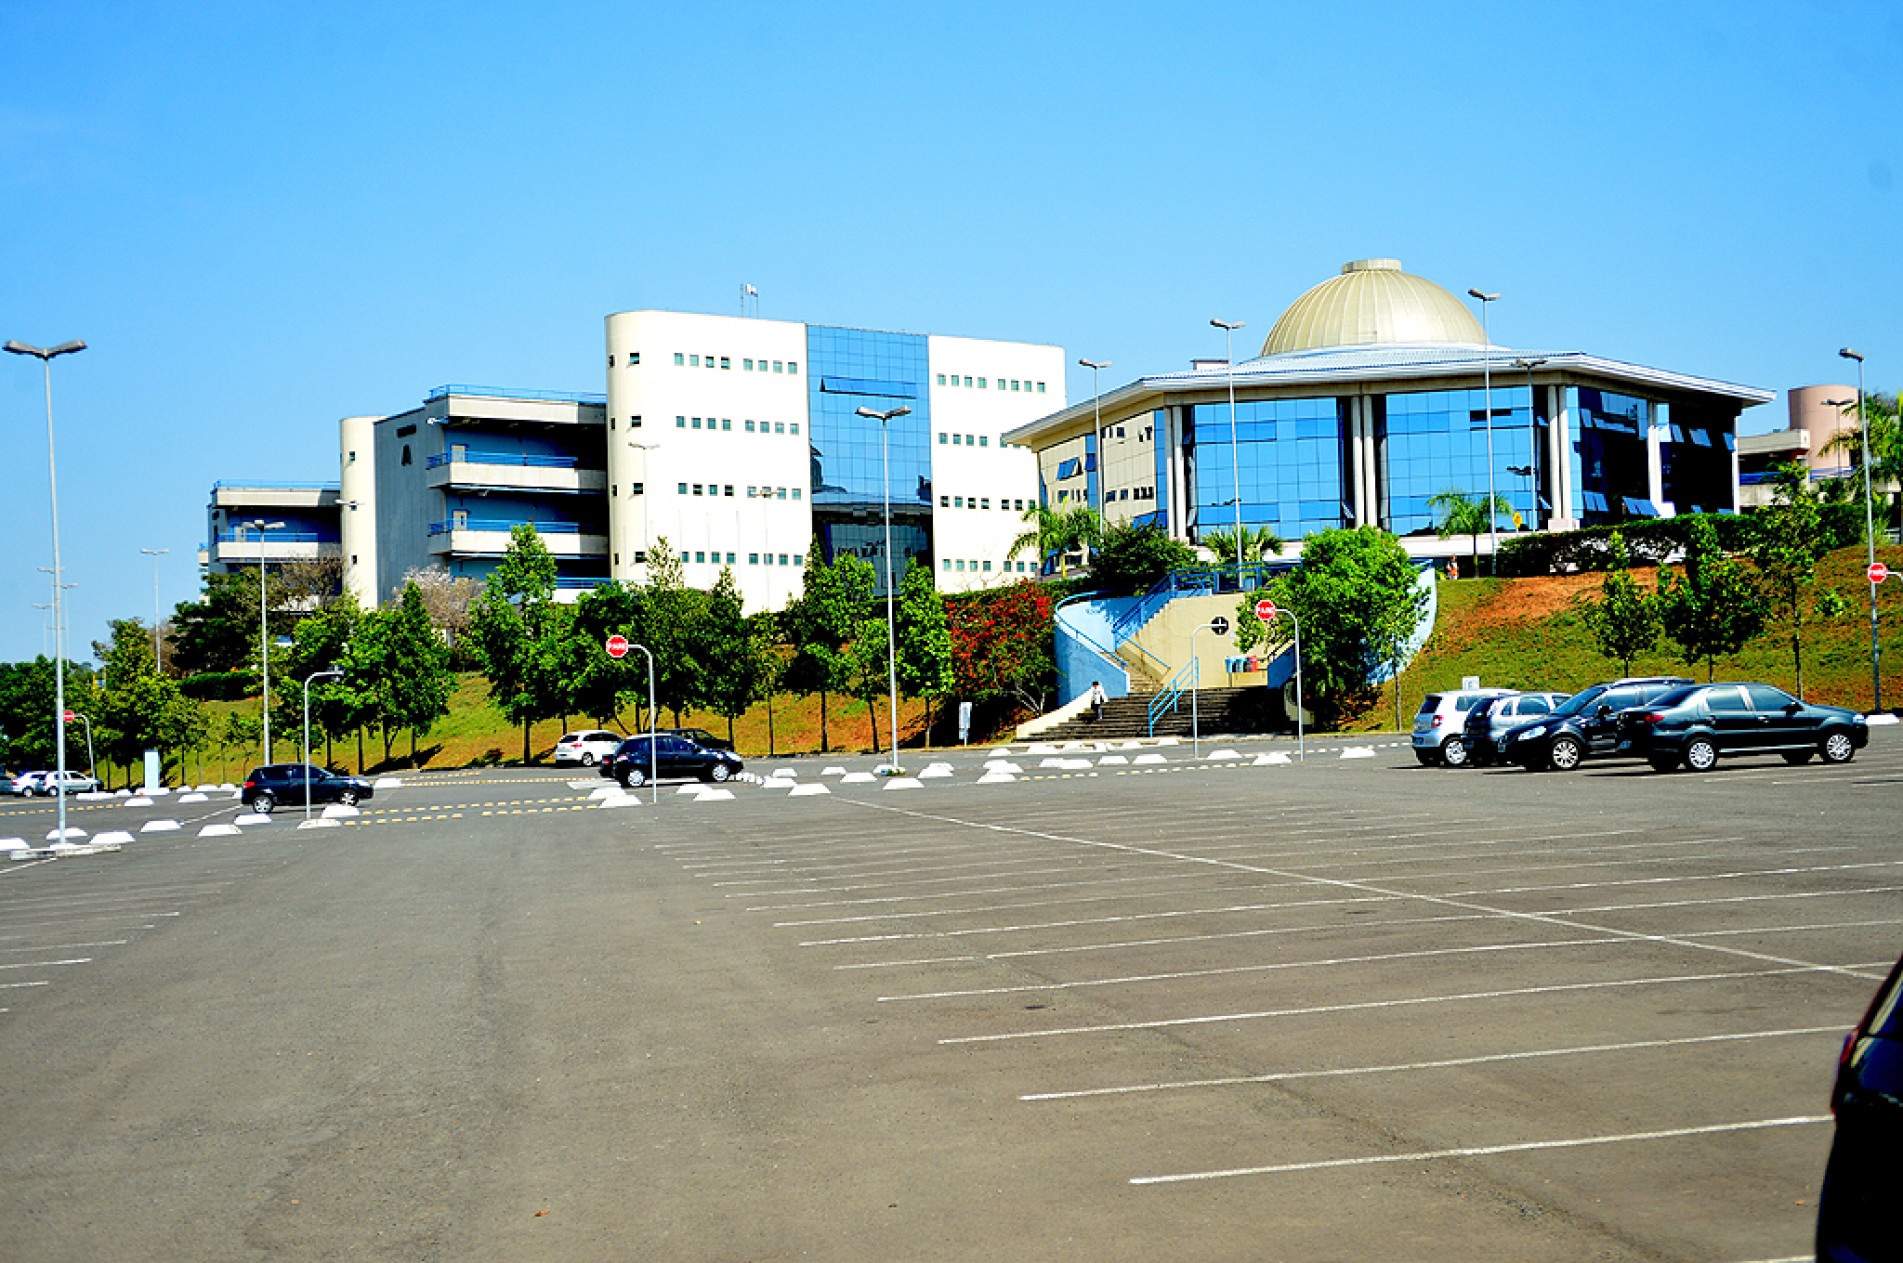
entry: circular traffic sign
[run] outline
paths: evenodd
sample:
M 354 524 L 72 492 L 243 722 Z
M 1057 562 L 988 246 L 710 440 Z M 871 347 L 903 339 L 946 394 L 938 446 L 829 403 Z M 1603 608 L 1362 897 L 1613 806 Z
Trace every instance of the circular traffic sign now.
M 1867 569 L 1867 578 L 1871 584 L 1881 584 L 1888 576 L 1889 572 L 1884 562 L 1874 562 Z
M 613 634 L 605 642 L 606 653 L 611 657 L 618 660 L 624 657 L 629 652 L 630 644 L 626 637 L 619 634 Z
M 1230 622 L 1226 617 L 1218 616 L 1211 619 L 1209 626 L 1212 631 L 1219 636 L 1228 634 L 1230 627 Z
M 63 715 L 64 722 L 71 723 L 77 718 L 76 711 L 66 710 Z
M 1274 619 L 1278 611 L 1274 601 L 1264 597 L 1255 604 L 1254 611 L 1256 616 L 1260 621 L 1268 622 Z

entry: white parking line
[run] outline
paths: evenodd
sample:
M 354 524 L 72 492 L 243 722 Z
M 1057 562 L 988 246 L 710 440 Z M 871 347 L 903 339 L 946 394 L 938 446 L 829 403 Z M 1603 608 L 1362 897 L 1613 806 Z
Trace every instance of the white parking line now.
M 0 970 L 10 970 L 76 965 L 90 963 L 93 958 L 85 958 L 71 958 L 32 962 L 21 962 L 0 964 Z
M 1557 1140 L 1533 1141 L 1324 1160 L 1130 1178 L 1133 1185 L 1156 1185 L 1398 1163 L 1490 1156 L 1509 1153 L 1578 1148 L 1827 1123 L 1833 1121 L 1831 1115 L 1810 1115 Z
M 1096 1088 L 1026 1093 L 1019 1096 L 1020 1101 L 1035 1102 L 1229 1087 L 1308 1079 L 1415 1072 L 1518 1061 L 1625 1052 L 1660 1048 L 1843 1033 L 1841 1025 L 1682 1037 L 1521 1051 L 1415 1062 L 1276 1072 L 1195 1080 L 1181 1080 Z

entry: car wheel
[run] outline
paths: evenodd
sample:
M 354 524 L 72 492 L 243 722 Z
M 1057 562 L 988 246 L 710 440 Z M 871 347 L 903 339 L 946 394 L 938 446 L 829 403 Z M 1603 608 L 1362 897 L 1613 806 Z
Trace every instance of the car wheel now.
M 592 752 L 584 752 L 580 758 L 581 765 L 586 767 L 592 766 L 596 763 L 596 759 Z
M 1550 748 L 1548 761 L 1552 769 L 1558 771 L 1571 771 L 1576 769 L 1584 758 L 1584 748 L 1577 738 L 1570 736 L 1562 736 L 1555 739 Z
M 253 812 L 268 815 L 273 812 L 277 804 L 274 795 L 268 792 L 260 792 L 252 798 L 250 805 Z
M 1466 766 L 1469 761 L 1469 752 L 1464 739 L 1458 736 L 1453 736 L 1444 741 L 1441 748 L 1441 757 L 1444 764 L 1452 769 Z
M 1437 753 L 1424 749 L 1416 748 L 1414 752 L 1418 762 L 1423 766 L 1434 766 L 1439 762 Z
M 1838 764 L 1847 763 L 1853 758 L 1855 750 L 1854 744 L 1847 733 L 1839 731 L 1830 733 L 1824 738 L 1821 748 L 1822 757 L 1828 762 Z
M 1684 756 L 1685 765 L 1694 772 L 1706 772 L 1714 769 L 1718 756 L 1718 752 L 1713 741 L 1699 736 L 1687 743 Z
M 617 780 L 623 788 L 638 788 L 645 784 L 646 779 L 645 770 L 638 767 L 631 766 L 617 770 Z
M 357 792 L 351 789 L 340 790 L 337 801 L 342 805 L 348 807 L 354 807 L 359 800 Z
M 731 769 L 723 762 L 716 762 L 709 770 L 709 777 L 713 782 L 718 783 L 727 781 L 731 774 Z
M 1794 766 L 1806 764 L 1813 756 L 1814 751 L 1806 750 L 1787 751 L 1782 754 L 1782 758 L 1786 763 Z
M 1663 773 L 1669 773 L 1675 771 L 1678 766 L 1678 761 L 1672 757 L 1659 755 L 1655 755 L 1648 758 L 1648 762 L 1653 771 Z

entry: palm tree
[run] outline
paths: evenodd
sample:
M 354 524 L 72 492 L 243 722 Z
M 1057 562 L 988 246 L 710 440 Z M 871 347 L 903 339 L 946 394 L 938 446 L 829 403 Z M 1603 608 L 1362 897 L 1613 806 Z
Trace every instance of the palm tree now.
M 1243 561 L 1259 561 L 1281 554 L 1286 542 L 1268 527 L 1250 527 L 1245 525 L 1242 529 L 1242 543 L 1239 551 L 1234 530 L 1216 529 L 1199 532 L 1199 543 L 1214 553 L 1218 560 L 1224 563 L 1236 562 L 1239 554 Z
M 1441 518 L 1436 528 L 1438 536 L 1443 539 L 1462 534 L 1470 535 L 1472 542 L 1471 562 L 1473 574 L 1478 575 L 1478 535 L 1491 531 L 1495 519 L 1489 515 L 1486 496 L 1476 498 L 1456 489 L 1449 489 L 1429 497 L 1427 503 Z M 1493 515 L 1512 514 L 1512 505 L 1503 497 L 1495 494 L 1492 498 Z
M 1096 511 L 1081 503 L 1065 509 L 1053 509 L 1042 504 L 1032 504 L 1021 517 L 1028 528 L 1011 542 L 1007 559 L 1027 550 L 1031 551 L 1041 560 L 1055 554 L 1059 557 L 1060 577 L 1068 578 L 1068 553 L 1081 548 L 1087 554 L 1101 543 L 1103 523 Z
M 1870 471 L 1873 495 L 1887 494 L 1887 488 L 1893 486 L 1903 487 L 1903 425 L 1899 421 L 1896 396 L 1865 395 L 1863 400 L 1870 455 Z M 1860 474 L 1856 482 L 1861 482 L 1863 436 L 1854 424 L 1849 428 L 1839 431 L 1825 444 L 1824 453 L 1844 453 L 1848 467 Z M 1896 497 L 1899 525 L 1903 525 L 1903 494 Z M 1844 487 L 1849 499 L 1861 494 L 1861 486 Z M 1854 403 L 1845 407 L 1847 417 L 1854 409 Z

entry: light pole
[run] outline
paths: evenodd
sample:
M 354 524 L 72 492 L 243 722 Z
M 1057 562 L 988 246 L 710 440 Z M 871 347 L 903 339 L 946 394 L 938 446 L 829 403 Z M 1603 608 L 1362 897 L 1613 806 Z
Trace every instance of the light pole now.
M 160 627 L 160 613 L 158 557 L 169 554 L 169 548 L 149 549 L 141 547 L 140 552 L 153 558 L 154 578 L 154 605 L 155 617 L 153 630 L 155 658 L 155 671 L 162 672 L 162 657 Z
M 1093 401 L 1095 413 L 1095 440 L 1096 444 L 1098 499 L 1097 509 L 1101 520 L 1104 516 L 1106 503 L 1105 480 L 1107 472 L 1101 416 L 1100 370 L 1111 367 L 1110 361 L 1095 361 L 1085 358 L 1079 358 L 1078 365 L 1092 369 L 1093 375 Z
M 861 406 L 856 415 L 881 422 L 882 486 L 884 501 L 885 565 L 886 570 L 890 736 L 891 746 L 889 756 L 890 771 L 895 776 L 901 773 L 897 751 L 896 619 L 895 612 L 896 593 L 893 575 L 889 473 L 889 421 L 911 413 L 909 406 L 901 406 L 884 412 Z
M 1212 318 L 1210 324 L 1225 331 L 1226 360 L 1228 380 L 1230 439 L 1234 490 L 1237 579 L 1239 592 L 1243 590 L 1243 551 L 1239 451 L 1237 436 L 1236 405 L 1233 354 L 1233 331 L 1244 327 L 1244 321 L 1230 322 Z
M 303 685 L 303 728 L 302 732 L 303 774 L 305 792 L 304 815 L 306 823 L 311 819 L 310 689 L 312 682 L 320 678 L 342 678 L 343 671 L 333 668 L 315 672 L 305 678 Z
M 1495 513 L 1495 476 L 1493 454 L 1493 417 L 1491 405 L 1491 349 L 1490 326 L 1488 318 L 1491 302 L 1499 299 L 1500 293 L 1487 293 L 1470 286 L 1469 295 L 1482 303 L 1483 313 L 1483 340 L 1486 344 L 1483 354 L 1484 407 L 1485 411 L 1487 467 L 1487 506 L 1490 546 L 1489 575 L 1497 575 L 1497 525 Z
M 86 349 L 84 340 L 72 340 L 50 348 L 42 348 L 16 340 L 9 340 L 3 348 L 10 353 L 34 356 L 42 362 L 48 442 L 49 479 L 53 556 L 53 594 L 54 654 L 56 681 L 55 713 L 57 770 L 61 786 L 58 796 L 57 835 L 62 842 L 66 838 L 67 816 L 64 782 L 66 769 L 64 676 L 62 572 L 60 546 L 50 369 L 51 359 Z
M 1547 362 L 1545 357 L 1529 358 L 1515 358 L 1513 365 L 1525 370 L 1529 394 L 1529 456 L 1527 465 L 1529 482 L 1529 521 L 1531 529 L 1537 530 L 1540 526 L 1537 473 L 1539 466 L 1538 453 L 1539 449 L 1536 398 L 1532 371 Z
M 649 750 L 650 756 L 649 779 L 653 803 L 658 806 L 658 760 L 655 699 L 655 668 L 653 654 L 645 645 L 629 641 L 629 649 L 639 649 L 647 659 L 648 671 Z
M 272 763 L 272 744 L 270 724 L 269 672 L 269 646 L 267 586 L 264 535 L 267 530 L 283 528 L 284 522 L 268 522 L 262 519 L 254 519 L 234 526 L 234 535 L 248 528 L 257 531 L 259 546 L 262 712 L 262 740 L 265 764 Z
M 85 728 L 88 756 L 88 776 L 96 779 L 96 762 L 90 725 L 90 718 L 86 713 L 74 711 L 75 718 L 81 720 Z
M 1840 350 L 1839 356 L 1856 361 L 1858 378 L 1856 402 L 1865 488 L 1867 565 L 1874 565 L 1874 535 L 1873 502 L 1867 420 L 1864 414 L 1863 395 L 1863 374 L 1864 356 L 1853 348 L 1845 347 Z M 1869 608 L 1871 643 L 1871 662 L 1873 686 L 1873 711 L 1882 711 L 1881 696 L 1880 647 L 1876 598 L 1878 585 L 1872 579 L 1869 584 Z

